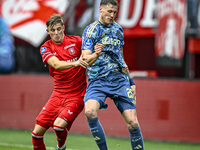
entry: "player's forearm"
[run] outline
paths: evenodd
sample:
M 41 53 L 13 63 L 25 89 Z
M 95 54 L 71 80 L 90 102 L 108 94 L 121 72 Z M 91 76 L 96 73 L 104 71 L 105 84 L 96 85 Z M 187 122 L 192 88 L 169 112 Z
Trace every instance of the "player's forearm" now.
M 52 67 L 57 70 L 64 70 L 68 69 L 72 67 L 78 66 L 77 63 L 78 62 L 70 62 L 61 61 L 54 63 L 54 65 Z
M 83 56 L 87 58 L 86 62 L 90 65 L 92 65 L 99 57 L 100 56 L 95 53 L 94 53 L 90 55 L 85 55 Z
M 126 73 L 124 73 L 128 76 L 129 80 L 131 78 L 129 70 L 128 69 Z

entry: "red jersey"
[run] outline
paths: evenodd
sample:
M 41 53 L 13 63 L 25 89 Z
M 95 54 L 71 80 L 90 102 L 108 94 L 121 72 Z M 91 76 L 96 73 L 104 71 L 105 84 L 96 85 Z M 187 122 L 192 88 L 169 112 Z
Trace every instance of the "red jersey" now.
M 86 69 L 80 66 L 78 67 L 72 67 L 68 69 L 64 70 L 57 70 L 52 67 L 49 64 L 49 70 L 50 74 L 54 79 L 54 90 L 61 92 L 64 92 L 66 96 L 72 97 L 74 96 L 79 97 L 84 96 L 87 84 L 86 81 Z M 80 58 L 81 52 L 82 41 L 81 37 L 69 35 L 65 35 L 62 43 L 58 45 L 57 45 L 51 40 L 49 40 L 42 45 L 40 49 L 40 52 L 42 56 L 43 62 L 45 65 L 50 57 L 55 56 L 61 61 L 71 62 L 76 61 Z

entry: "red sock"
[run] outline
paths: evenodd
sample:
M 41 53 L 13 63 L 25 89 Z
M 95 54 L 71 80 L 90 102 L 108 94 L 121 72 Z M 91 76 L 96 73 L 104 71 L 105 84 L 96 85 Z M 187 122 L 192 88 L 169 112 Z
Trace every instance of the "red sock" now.
M 68 133 L 66 129 L 66 128 L 61 127 L 53 125 L 55 126 L 53 127 L 56 134 L 58 143 L 58 147 L 62 147 L 64 145 L 67 138 Z
M 43 136 L 41 135 L 35 134 L 33 131 L 32 134 L 32 139 L 33 149 L 36 150 L 46 150 L 46 148 L 43 140 Z

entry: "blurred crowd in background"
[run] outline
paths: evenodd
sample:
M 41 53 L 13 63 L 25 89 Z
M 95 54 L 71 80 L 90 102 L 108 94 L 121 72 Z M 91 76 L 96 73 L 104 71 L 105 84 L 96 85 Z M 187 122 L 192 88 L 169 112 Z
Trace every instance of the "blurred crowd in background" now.
M 21 73 L 48 73 L 48 67 L 45 67 L 42 61 L 41 56 L 39 52 L 40 46 L 43 42 L 49 39 L 46 33 L 46 37 L 41 44 L 36 46 L 26 41 L 12 35 L 9 31 L 9 27 L 4 19 L 5 18 L 0 17 L 0 74 Z M 68 34 L 77 35 L 81 36 L 84 28 L 90 23 L 99 18 L 99 12 L 98 8 L 99 6 L 100 0 L 69 0 L 70 5 L 69 6 L 63 14 L 63 18 L 65 21 L 66 33 Z M 187 20 L 186 27 L 186 36 L 189 37 L 199 38 L 199 24 L 200 20 L 199 11 L 199 0 L 186 0 L 185 3 L 187 10 L 186 16 Z

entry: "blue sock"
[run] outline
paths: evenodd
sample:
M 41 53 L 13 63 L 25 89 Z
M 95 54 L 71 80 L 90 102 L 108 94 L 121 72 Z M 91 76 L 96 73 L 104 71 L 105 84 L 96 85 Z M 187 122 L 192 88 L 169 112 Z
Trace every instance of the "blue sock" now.
M 140 127 L 137 128 L 129 129 L 130 135 L 130 139 L 131 145 L 133 150 L 144 150 L 143 138 L 140 130 Z
M 96 143 L 98 146 L 100 150 L 107 150 L 107 147 L 105 135 L 104 131 L 98 119 L 98 117 L 94 117 L 96 118 L 88 119 L 87 120 L 88 124 L 91 132 L 96 142 Z

